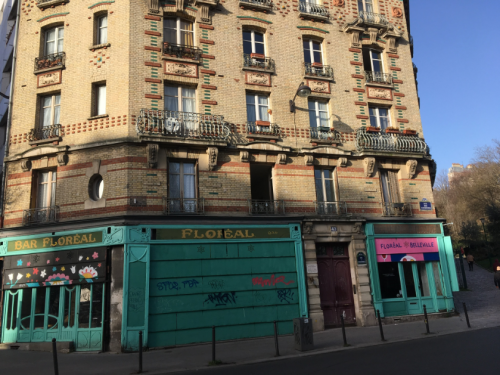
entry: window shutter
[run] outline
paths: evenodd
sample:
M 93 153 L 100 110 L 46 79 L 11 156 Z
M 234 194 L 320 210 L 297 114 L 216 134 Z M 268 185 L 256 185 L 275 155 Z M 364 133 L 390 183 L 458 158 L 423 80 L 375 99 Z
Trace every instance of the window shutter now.
M 398 172 L 394 171 L 388 171 L 388 176 L 389 184 L 391 199 L 393 203 L 401 203 L 401 201 L 398 183 Z

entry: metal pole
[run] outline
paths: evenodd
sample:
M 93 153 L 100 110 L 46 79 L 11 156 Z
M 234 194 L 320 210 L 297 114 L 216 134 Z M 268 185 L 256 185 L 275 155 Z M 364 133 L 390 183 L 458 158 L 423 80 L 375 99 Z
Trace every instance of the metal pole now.
M 138 373 L 142 373 L 142 360 L 143 342 L 143 335 L 142 331 L 139 331 L 139 368 Z
M 280 356 L 279 350 L 278 335 L 278 329 L 276 321 L 274 321 L 274 329 L 275 347 L 275 352 L 276 352 L 275 356 L 278 357 Z
M 380 312 L 377 308 L 377 314 L 379 326 L 381 338 L 381 341 L 386 341 L 384 336 L 382 324 L 380 313 Z
M 53 364 L 54 364 L 54 374 L 57 375 L 59 374 L 58 367 L 57 351 L 56 344 L 56 340 L 54 337 L 52 340 Z
M 344 318 L 343 314 L 340 315 L 341 319 L 342 333 L 343 335 L 344 347 L 346 347 L 348 346 L 346 336 L 345 327 Z
M 215 326 L 212 326 L 212 362 L 215 363 L 216 359 L 216 350 L 215 346 L 216 338 L 215 330 Z
M 468 328 L 472 328 L 471 327 L 469 319 L 467 310 L 466 305 L 466 303 L 463 303 L 464 312 L 466 319 L 466 323 L 467 321 Z
M 428 318 L 427 313 L 426 305 L 423 305 L 424 313 L 424 321 L 426 325 L 426 328 L 427 334 L 430 334 Z

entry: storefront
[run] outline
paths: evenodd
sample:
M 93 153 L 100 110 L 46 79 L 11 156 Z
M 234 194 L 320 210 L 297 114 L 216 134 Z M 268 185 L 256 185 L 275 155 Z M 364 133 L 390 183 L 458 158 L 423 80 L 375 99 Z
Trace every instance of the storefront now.
M 384 317 L 423 314 L 425 305 L 428 313 L 450 312 L 454 310 L 452 291 L 458 291 L 458 284 L 453 251 L 450 237 L 444 237 L 441 223 L 367 223 L 366 228 L 368 257 L 374 306 Z

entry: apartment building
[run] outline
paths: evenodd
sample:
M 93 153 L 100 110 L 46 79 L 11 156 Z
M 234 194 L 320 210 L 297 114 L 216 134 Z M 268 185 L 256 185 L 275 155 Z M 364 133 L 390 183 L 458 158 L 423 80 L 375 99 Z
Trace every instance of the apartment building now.
M 122 3 L 111 0 L 44 0 L 22 3 L 16 80 L 6 171 L 6 189 L 0 247 L 4 262 L 2 343 L 46 342 L 55 337 L 78 350 L 136 351 L 140 331 L 146 347 L 161 347 L 209 341 L 214 324 L 220 340 L 272 335 L 275 320 L 281 334 L 293 333 L 293 318 L 312 318 L 314 331 L 338 326 L 342 315 L 347 324 L 373 325 L 377 309 L 383 317 L 422 313 L 424 304 L 430 314 L 454 310 L 451 293 L 456 283 L 450 243 L 434 211 L 432 189 L 436 168 L 423 136 L 412 56 L 407 0 L 268 1 L 264 0 L 146 0 Z

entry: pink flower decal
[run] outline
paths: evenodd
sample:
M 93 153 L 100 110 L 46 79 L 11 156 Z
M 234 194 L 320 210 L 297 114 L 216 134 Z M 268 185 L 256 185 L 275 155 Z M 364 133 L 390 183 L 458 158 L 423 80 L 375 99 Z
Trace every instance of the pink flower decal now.
M 98 274 L 97 269 L 96 271 L 94 267 L 87 266 L 89 267 L 85 267 L 79 271 L 79 274 L 81 278 L 88 279 L 97 278 Z
M 27 262 L 27 263 L 28 268 L 31 264 L 31 262 Z
M 95 261 L 96 257 L 97 259 L 98 257 L 99 256 L 97 252 L 94 252 L 92 256 L 92 257 Z
M 47 260 L 47 264 L 50 264 L 50 260 Z
M 63 285 L 72 284 L 72 280 L 70 280 L 70 277 L 62 273 L 60 273 L 49 276 L 44 284 L 45 285 Z

